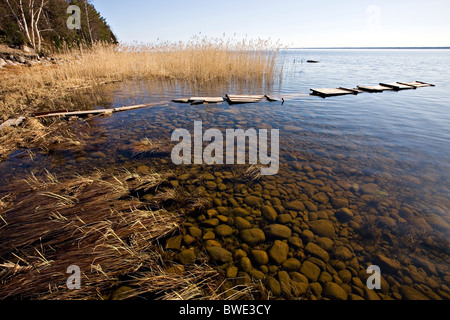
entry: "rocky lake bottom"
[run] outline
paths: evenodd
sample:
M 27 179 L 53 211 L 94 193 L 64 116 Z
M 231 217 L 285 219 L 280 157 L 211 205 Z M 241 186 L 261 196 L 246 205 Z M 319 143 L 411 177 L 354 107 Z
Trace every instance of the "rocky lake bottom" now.
M 83 146 L 46 155 L 36 155 L 33 162 L 27 157 L 12 155 L 16 165 L 11 170 L 11 160 L 2 164 L 0 168 L 10 170 L 4 176 L 19 176 L 23 172 L 41 173 L 43 167 L 58 175 L 71 177 L 75 174 L 87 174 L 97 167 L 113 173 L 123 168 L 143 174 L 152 172 L 171 173 L 170 183 L 175 191 L 181 189 L 209 199 L 210 207 L 186 218 L 180 232 L 165 240 L 163 244 L 168 253 L 167 259 L 183 265 L 187 265 L 206 261 L 217 268 L 225 280 L 223 290 L 247 283 L 258 283 L 263 286 L 264 297 L 291 299 L 450 299 L 448 223 L 443 217 L 449 200 L 431 188 L 442 179 L 437 172 L 421 182 L 413 175 L 403 173 L 396 167 L 396 161 L 387 156 L 374 159 L 363 154 L 387 151 L 373 145 L 357 146 L 343 138 L 330 146 L 312 142 L 314 134 L 294 125 L 292 117 L 280 120 L 276 126 L 274 114 L 293 107 L 268 104 L 272 111 L 263 115 L 256 105 L 251 107 L 215 105 L 193 107 L 171 104 L 166 107 L 132 111 L 110 117 L 90 120 L 85 132 L 77 132 L 86 142 Z M 146 153 L 135 153 L 135 144 L 145 137 L 175 145 L 167 139 L 175 128 L 192 129 L 194 119 L 204 121 L 204 126 L 227 128 L 280 128 L 280 170 L 276 176 L 263 176 L 258 180 L 244 179 L 248 165 L 185 165 L 177 166 L 171 163 L 170 154 Z M 372 290 L 366 286 L 367 268 L 375 264 L 381 268 L 381 290 Z M 357 159 L 348 155 L 348 149 L 358 149 L 362 157 Z M 377 173 L 372 173 L 369 168 L 378 168 Z M 419 195 L 416 188 L 423 187 Z

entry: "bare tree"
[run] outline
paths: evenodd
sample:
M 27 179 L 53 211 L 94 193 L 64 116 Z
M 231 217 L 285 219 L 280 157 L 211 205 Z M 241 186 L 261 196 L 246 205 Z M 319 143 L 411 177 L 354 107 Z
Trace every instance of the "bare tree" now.
M 92 30 L 90 26 L 90 22 L 88 10 L 88 1 L 86 0 L 85 3 L 85 9 L 86 13 L 87 25 L 90 37 L 90 41 L 92 45 L 93 43 Z
M 23 0 L 12 0 L 12 5 L 10 0 L 5 0 L 10 10 L 17 22 L 20 29 L 25 35 L 29 43 L 36 51 L 40 52 L 41 48 L 42 40 L 39 28 L 39 21 L 45 4 L 45 0 L 28 0 L 28 10 L 25 10 Z

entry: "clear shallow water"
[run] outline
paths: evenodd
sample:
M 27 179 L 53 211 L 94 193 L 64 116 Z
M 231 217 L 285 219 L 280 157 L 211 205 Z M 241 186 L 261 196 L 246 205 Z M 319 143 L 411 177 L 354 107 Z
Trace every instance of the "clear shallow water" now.
M 449 50 L 290 50 L 282 53 L 280 59 L 284 59 L 284 74 L 282 82 L 269 86 L 256 83 L 222 85 L 197 88 L 175 82 L 126 83 L 111 85 L 106 89 L 104 103 L 94 106 L 98 108 L 164 101 L 174 98 L 198 95 L 222 96 L 226 93 L 271 94 L 286 98 L 285 104 L 264 102 L 230 107 L 226 104 L 193 106 L 170 103 L 166 106 L 135 110 L 89 121 L 90 127 L 86 129 L 86 147 L 81 150 L 56 151 L 48 155 L 39 155 L 33 160 L 12 156 L 10 160 L 0 164 L 0 175 L 5 181 L 13 176 L 19 177 L 46 169 L 69 177 L 76 173 L 89 173 L 95 168 L 137 167 L 142 164 L 181 174 L 187 170 L 222 171 L 221 167 L 185 168 L 172 165 L 169 157 L 133 157 L 132 144 L 144 138 L 167 140 L 175 128 L 184 128 L 193 132 L 193 121 L 202 120 L 204 129 L 269 128 L 280 129 L 281 161 L 280 173 L 274 179 L 264 178 L 260 183 L 263 189 L 275 180 L 275 187 L 285 192 L 279 197 L 283 203 L 295 199 L 302 193 L 326 192 L 331 201 L 334 197 L 347 199 L 359 226 L 335 225 L 340 237 L 337 242 L 352 246 L 360 264 L 365 266 L 371 263 L 379 252 L 399 261 L 404 269 L 390 275 L 400 284 L 425 286 L 436 292 L 450 286 L 448 273 L 449 257 L 450 159 L 450 111 Z M 381 82 L 410 81 L 417 80 L 433 83 L 436 87 L 373 94 L 367 93 L 323 99 L 309 95 L 310 88 L 369 85 Z M 364 234 L 373 223 L 381 231 L 381 239 L 365 239 Z M 215 192 L 210 196 L 225 199 L 230 197 L 241 198 L 241 194 Z M 360 188 L 374 182 L 378 188 L 374 194 L 363 193 Z M 433 263 L 438 271 L 430 271 L 418 262 L 424 260 Z M 403 207 L 412 210 L 414 215 L 407 219 L 400 213 Z M 320 211 L 337 208 L 316 203 Z M 316 220 L 315 214 L 310 212 L 303 221 Z M 395 224 L 387 223 L 379 217 L 393 218 Z M 250 185 L 248 194 L 258 193 L 258 189 Z M 435 279 L 439 285 L 431 284 L 421 278 Z M 307 64 L 307 59 L 320 60 L 320 64 Z

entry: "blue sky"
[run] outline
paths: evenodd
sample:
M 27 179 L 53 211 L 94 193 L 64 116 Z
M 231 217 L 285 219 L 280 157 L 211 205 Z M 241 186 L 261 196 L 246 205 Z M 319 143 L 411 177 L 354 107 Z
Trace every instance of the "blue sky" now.
M 209 36 L 221 36 L 225 33 L 227 37 L 269 38 L 280 41 L 290 47 L 330 47 L 353 46 L 450 46 L 450 1 L 426 0 L 393 1 L 337 0 L 228 0 L 224 1 L 206 0 L 160 0 L 156 1 L 132 0 L 92 0 L 93 4 L 107 21 L 121 42 L 154 42 L 158 39 L 174 41 L 187 40 L 193 35 L 200 33 Z

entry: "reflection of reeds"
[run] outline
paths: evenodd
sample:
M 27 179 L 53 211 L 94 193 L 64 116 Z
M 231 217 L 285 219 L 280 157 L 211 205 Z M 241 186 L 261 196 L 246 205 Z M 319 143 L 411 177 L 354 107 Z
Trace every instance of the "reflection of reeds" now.
M 45 107 L 45 102 L 55 97 L 70 94 L 72 88 L 88 87 L 115 80 L 136 79 L 173 79 L 186 81 L 192 84 L 202 84 L 218 82 L 227 84 L 238 81 L 272 83 L 277 76 L 276 61 L 279 45 L 268 40 L 248 40 L 236 41 L 229 39 L 219 39 L 194 37 L 190 42 L 171 42 L 143 45 L 117 46 L 97 44 L 90 49 L 68 52 L 60 55 L 58 64 L 50 66 L 40 66 L 9 71 L 0 73 L 0 113 L 6 119 L 13 115 L 24 113 L 39 106 Z
M 0 234 L 0 298 L 83 299 L 106 298 L 115 288 L 126 285 L 132 289 L 124 292 L 120 298 L 126 298 L 151 294 L 159 298 L 201 298 L 218 296 L 211 282 L 218 274 L 207 266 L 191 266 L 176 274 L 168 273 L 163 257 L 164 252 L 156 240 L 176 231 L 183 220 L 180 214 L 162 209 L 151 209 L 132 195 L 135 190 L 150 190 L 164 182 L 165 178 L 160 175 L 139 176 L 128 172 L 119 176 L 107 177 L 99 172 L 91 176 L 62 181 L 48 173 L 46 178 L 31 177 L 26 185 L 19 181 L 10 185 L 15 198 L 12 204 L 0 210 L 3 224 Z M 68 290 L 66 286 L 66 269 L 72 265 L 78 265 L 82 272 L 82 290 Z

